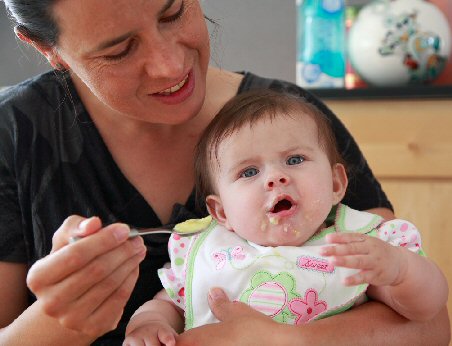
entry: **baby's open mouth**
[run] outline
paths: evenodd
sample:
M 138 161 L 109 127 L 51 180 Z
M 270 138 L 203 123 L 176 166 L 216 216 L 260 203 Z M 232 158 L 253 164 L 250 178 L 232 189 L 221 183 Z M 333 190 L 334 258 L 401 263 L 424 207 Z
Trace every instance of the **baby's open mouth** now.
M 272 204 L 273 206 L 268 210 L 267 215 L 269 222 L 273 225 L 278 225 L 282 219 L 289 217 L 295 213 L 297 207 L 297 203 L 288 195 L 279 196 L 275 198 Z
M 276 213 L 274 214 L 281 212 L 281 211 L 290 210 L 293 205 L 293 204 L 290 200 L 286 199 L 281 199 L 283 200 L 278 201 L 270 211 L 272 213 Z

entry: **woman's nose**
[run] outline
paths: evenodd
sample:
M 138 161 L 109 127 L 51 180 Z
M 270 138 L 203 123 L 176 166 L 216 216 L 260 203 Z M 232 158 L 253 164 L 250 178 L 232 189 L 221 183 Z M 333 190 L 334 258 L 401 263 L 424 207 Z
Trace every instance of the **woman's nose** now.
M 147 75 L 152 78 L 171 78 L 182 77 L 181 75 L 184 71 L 184 56 L 183 49 L 178 46 L 176 42 L 166 41 L 164 37 L 160 37 L 157 42 L 154 38 L 154 42 L 149 44 L 148 50 L 144 67 Z

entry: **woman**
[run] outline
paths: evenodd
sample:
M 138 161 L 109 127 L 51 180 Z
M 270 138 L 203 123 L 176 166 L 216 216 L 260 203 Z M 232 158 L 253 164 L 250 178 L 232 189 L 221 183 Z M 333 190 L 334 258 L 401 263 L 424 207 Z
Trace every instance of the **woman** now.
M 34 0 L 4 0 L 16 24 L 16 35 L 39 50 L 59 73 L 48 73 L 9 89 L 0 97 L 0 182 L 0 225 L 1 325 L 0 344 L 49 345 L 57 344 L 86 345 L 91 343 L 111 345 L 121 343 L 125 324 L 133 311 L 160 290 L 155 270 L 166 261 L 166 238 L 148 237 L 145 248 L 142 239 L 127 240 L 128 225 L 151 226 L 180 221 L 206 212 L 196 209 L 193 188 L 192 150 L 200 134 L 223 104 L 235 94 L 251 88 L 263 87 L 289 90 L 317 103 L 313 97 L 289 83 L 262 79 L 251 74 L 243 75 L 209 68 L 209 37 L 198 0 Z M 207 345 L 255 342 L 270 343 L 276 330 L 283 328 L 289 343 L 330 343 L 333 336 L 336 343 L 369 342 L 400 342 L 401 338 L 412 344 L 446 344 L 450 335 L 446 310 L 430 324 L 410 323 L 386 307 L 376 303 L 369 303 L 351 312 L 300 328 L 286 328 L 275 324 L 256 312 L 228 302 L 220 290 L 211 290 L 212 309 L 223 323 L 195 329 L 180 336 L 178 343 Z M 387 217 L 393 217 L 390 206 L 350 136 L 337 119 L 329 112 L 344 155 L 356 168 L 355 188 L 348 196 L 347 203 L 358 209 L 370 209 Z M 68 238 L 74 235 L 86 237 L 76 243 L 68 245 Z M 28 295 L 26 282 L 38 300 Z M 370 313 L 375 317 L 371 324 L 367 321 Z

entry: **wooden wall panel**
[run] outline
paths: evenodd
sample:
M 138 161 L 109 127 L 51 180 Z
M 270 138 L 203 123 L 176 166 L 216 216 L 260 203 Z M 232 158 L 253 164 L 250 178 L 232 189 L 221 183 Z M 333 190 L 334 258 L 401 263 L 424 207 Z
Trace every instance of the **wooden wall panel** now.
M 326 102 L 341 119 L 356 139 L 374 172 L 394 206 L 397 217 L 406 219 L 412 222 L 420 229 L 424 248 L 428 256 L 440 266 L 452 287 L 452 225 L 452 178 L 452 99 L 445 100 L 401 100 L 389 101 L 385 100 L 369 101 L 332 101 Z M 452 311 L 452 299 L 449 299 L 448 305 L 449 315 Z
M 449 285 L 452 285 L 452 217 L 452 206 L 451 202 L 452 196 L 452 179 L 442 179 L 434 180 L 428 179 L 420 180 L 416 179 L 400 181 L 399 179 L 380 179 L 385 191 L 393 204 L 397 217 L 411 221 L 417 226 L 421 233 L 422 237 L 422 245 L 429 258 L 432 258 L 441 268 L 448 279 Z M 448 310 L 452 312 L 452 300 L 449 299 L 448 306 Z
M 376 175 L 380 177 L 430 177 L 443 178 L 452 177 L 452 100 L 406 101 L 388 101 L 341 101 L 329 102 L 328 104 L 340 117 L 352 133 L 359 144 Z

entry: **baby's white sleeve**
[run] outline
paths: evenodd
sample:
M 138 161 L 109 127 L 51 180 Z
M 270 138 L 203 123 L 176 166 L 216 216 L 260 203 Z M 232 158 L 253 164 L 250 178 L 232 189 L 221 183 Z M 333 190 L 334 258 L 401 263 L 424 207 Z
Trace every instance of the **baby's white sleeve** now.
M 399 246 L 404 247 L 411 251 L 419 254 L 424 255 L 424 253 L 421 247 L 421 237 L 419 232 L 416 226 L 409 222 L 405 220 L 397 219 L 387 221 L 381 224 L 378 229 L 378 237 L 394 246 Z
M 158 275 L 167 293 L 174 303 L 182 309 L 185 310 L 185 270 L 188 252 L 193 237 L 181 237 L 173 233 L 170 238 L 168 244 L 168 249 L 171 262 L 166 264 L 164 267 L 158 270 Z

